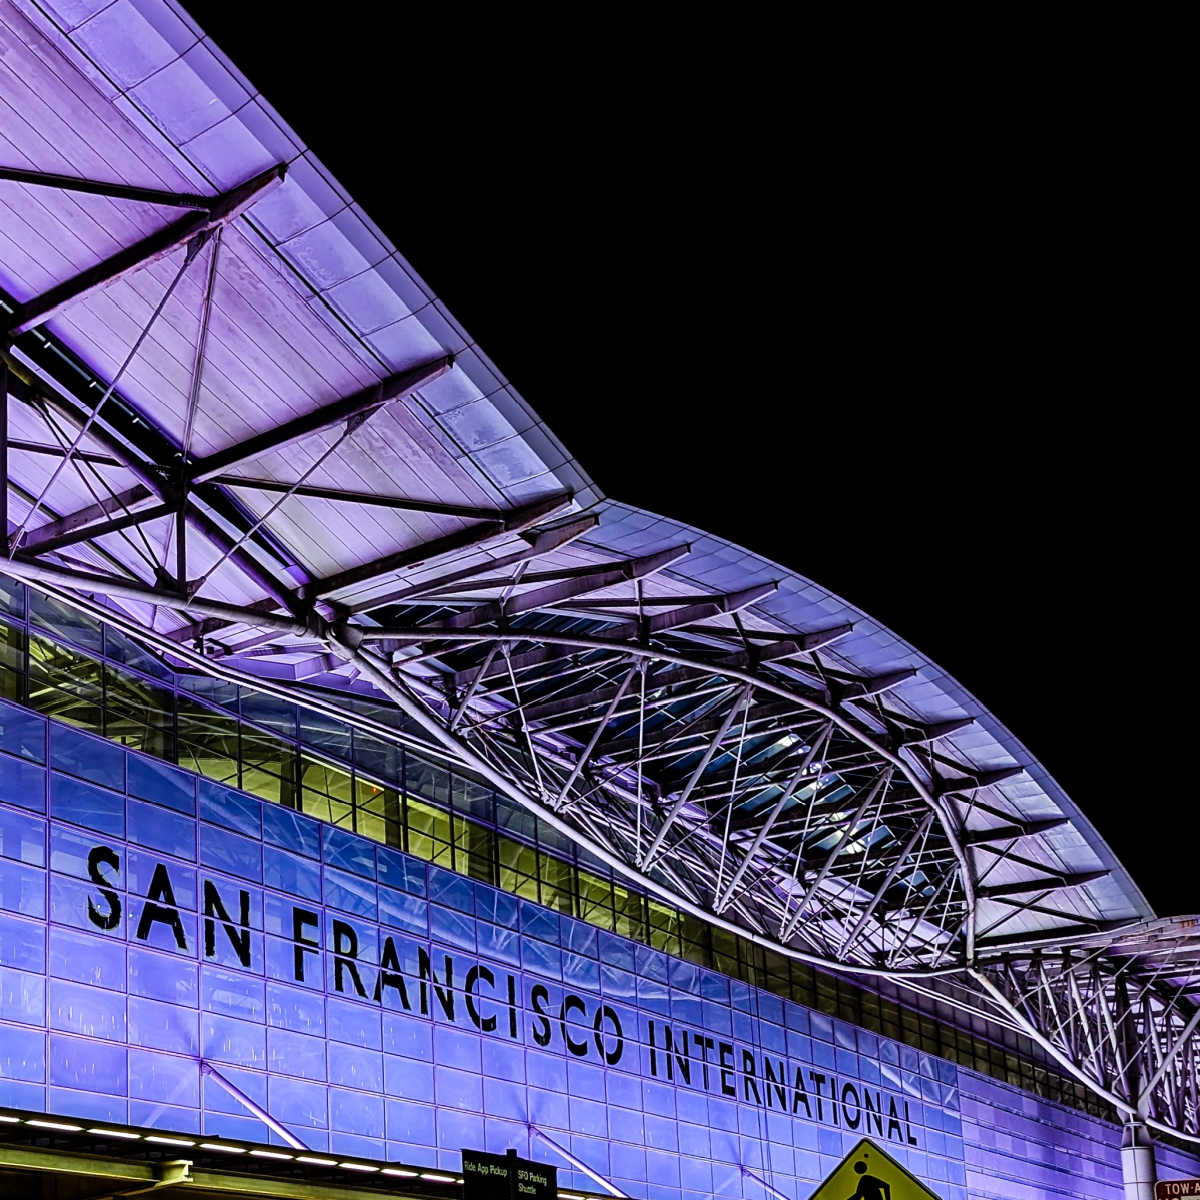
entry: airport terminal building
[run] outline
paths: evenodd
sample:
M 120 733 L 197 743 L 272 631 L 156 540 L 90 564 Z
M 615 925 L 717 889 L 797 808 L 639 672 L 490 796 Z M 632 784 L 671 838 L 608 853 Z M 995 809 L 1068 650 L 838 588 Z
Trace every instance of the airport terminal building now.
M 462 1151 L 508 1152 L 557 1170 L 558 1196 L 812 1200 L 857 1170 L 859 1197 L 932 1195 L 944 1200 L 1148 1200 L 1158 1182 L 1200 1176 L 1200 919 L 1155 914 L 1085 815 L 1001 722 L 913 647 L 816 583 L 709 534 L 606 498 L 378 228 L 187 14 L 168 0 L 0 0 L 0 556 L 0 1187 L 5 1195 L 162 1195 L 467 1197 Z

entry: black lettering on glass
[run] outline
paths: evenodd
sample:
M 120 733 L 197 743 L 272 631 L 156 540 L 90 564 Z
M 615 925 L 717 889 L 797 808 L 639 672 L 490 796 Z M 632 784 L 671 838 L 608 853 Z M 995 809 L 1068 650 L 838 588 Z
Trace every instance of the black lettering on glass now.
M 880 1093 L 876 1092 L 876 1102 L 872 1104 L 871 1093 L 864 1087 L 863 1094 L 866 1116 L 866 1125 L 864 1131 L 869 1133 L 873 1123 L 877 1134 L 883 1137 L 882 1097 Z
M 710 1087 L 709 1072 L 709 1061 L 708 1052 L 716 1049 L 716 1041 L 712 1038 L 698 1034 L 696 1040 L 701 1047 L 702 1053 L 704 1087 L 707 1091 Z
M 792 1105 L 792 1114 L 795 1115 L 799 1111 L 799 1106 L 803 1104 L 807 1118 L 812 1120 L 812 1113 L 806 1087 L 803 1078 L 803 1067 L 797 1066 L 795 1070 Z
M 717 1046 L 720 1065 L 721 1090 L 724 1095 L 736 1098 L 736 1088 L 733 1081 L 733 1048 L 732 1044 L 721 1041 Z
M 239 889 L 239 922 L 235 926 L 214 884 L 207 879 L 203 883 L 204 934 L 204 947 L 205 957 L 215 957 L 215 917 L 221 922 L 241 965 L 247 968 L 251 967 L 251 956 L 249 918 L 250 896 L 247 890 Z
M 753 1101 L 760 1106 L 763 1102 L 758 1089 L 754 1056 L 750 1051 L 742 1049 L 743 1084 L 744 1098 L 748 1103 L 751 1098 L 751 1092 L 753 1092 Z
M 824 1120 L 823 1109 L 823 1094 L 822 1087 L 826 1078 L 825 1074 L 809 1070 L 809 1077 L 813 1084 L 813 1089 L 816 1093 L 817 1099 L 817 1118 L 820 1122 Z
M 772 1105 L 772 1092 L 774 1092 L 780 1108 L 786 1112 L 787 1104 L 785 1089 L 786 1072 L 783 1060 L 778 1060 L 778 1076 L 773 1068 L 771 1060 L 764 1055 L 763 1060 L 764 1084 L 764 1091 L 768 1108 Z
M 595 1043 L 599 1054 L 601 1054 L 607 1064 L 611 1066 L 619 1062 L 623 1052 L 624 1041 L 622 1028 L 618 1016 L 610 1006 L 602 1005 L 597 1011 L 593 1023 Z M 611 1051 L 605 1049 L 605 1042 L 603 1028 L 606 1021 L 611 1024 L 615 1041 Z
M 357 994 L 365 999 L 367 994 L 360 977 L 357 964 L 358 946 L 357 932 L 348 923 L 335 919 L 332 923 L 334 966 L 334 989 L 344 993 L 343 976 L 344 971 L 348 971 Z
M 860 1110 L 860 1099 L 857 1090 L 851 1082 L 844 1082 L 841 1091 L 841 1105 L 842 1115 L 848 1128 L 857 1130 L 862 1120 L 862 1114 Z
M 586 1006 L 581 998 L 574 994 L 568 994 L 564 999 L 560 1009 L 559 1020 L 562 1039 L 571 1053 L 578 1057 L 586 1056 L 588 1049 L 586 1041 L 578 1041 L 572 1037 L 568 1027 L 568 1017 L 571 1012 L 577 1011 L 586 1015 Z
M 677 1068 L 684 1081 L 690 1085 L 691 1081 L 691 1064 L 689 1042 L 689 1034 L 687 1030 L 682 1031 L 682 1043 L 676 1043 L 672 1026 L 666 1026 L 668 1048 L 673 1056 Z
M 429 1015 L 428 991 L 430 982 L 447 1020 L 454 1022 L 455 994 L 453 988 L 454 964 L 452 957 L 448 954 L 444 956 L 444 982 L 439 983 L 433 970 L 429 952 L 422 947 L 418 947 L 418 969 L 420 980 L 420 1008 L 422 1015 Z
M 401 972 L 394 943 L 392 937 L 385 937 L 380 958 L 380 970 L 376 983 L 374 998 L 376 1002 L 381 1002 L 384 988 L 390 987 L 397 991 L 403 1008 L 409 1012 L 411 1008 L 406 983 Z
M 153 924 L 160 923 L 168 925 L 173 931 L 177 947 L 182 950 L 187 950 L 185 932 L 166 866 L 159 862 L 154 869 L 146 901 L 143 905 L 136 935 L 139 940 L 147 940 Z
M 467 973 L 464 988 L 464 1000 L 470 1018 L 475 1027 L 485 1032 L 494 1031 L 497 1025 L 496 1015 L 482 1016 L 475 1002 L 474 988 L 480 978 L 491 988 L 496 984 L 493 972 L 485 965 L 477 965 L 470 968 Z
M 305 953 L 314 953 L 319 947 L 318 941 L 305 935 L 305 927 L 319 928 L 319 918 L 317 913 L 293 905 L 294 970 L 294 980 L 301 982 L 305 982 Z
M 903 1133 L 894 1097 L 888 1096 L 888 1115 L 887 1136 L 890 1140 L 903 1141 Z
M 104 885 L 117 882 L 105 878 L 99 869 L 104 865 L 119 873 L 120 867 L 120 858 L 114 850 L 106 846 L 96 845 L 89 851 L 87 863 L 89 876 L 93 883 L 97 884 L 100 896 L 107 905 L 107 911 L 101 911 L 89 895 L 88 902 L 88 915 L 91 922 L 102 930 L 112 930 L 118 925 L 121 915 L 121 900 L 119 894 L 110 887 Z
M 509 1035 L 512 1040 L 516 1040 L 518 1036 L 517 995 L 516 989 L 517 983 L 515 976 L 509 974 L 507 978 L 507 990 L 509 1021 Z
M 538 984 L 531 989 L 531 1003 L 537 1015 L 532 1032 L 536 1044 L 543 1047 L 549 1044 L 551 1037 L 551 1028 L 547 1010 L 544 1006 L 549 997 L 549 993 L 545 986 Z

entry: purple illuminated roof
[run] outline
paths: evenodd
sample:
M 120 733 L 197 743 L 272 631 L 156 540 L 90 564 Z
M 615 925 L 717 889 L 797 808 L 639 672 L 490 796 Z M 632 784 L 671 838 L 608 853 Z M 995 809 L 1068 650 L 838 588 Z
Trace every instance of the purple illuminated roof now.
M 1079 809 L 1000 722 L 913 647 L 815 583 L 720 538 L 607 499 L 380 231 L 185 12 L 165 0 L 20 0 L 0 10 L 0 289 L 9 337 L 4 505 L 9 552 L 0 569 L 136 633 L 178 665 L 234 678 L 352 718 L 345 697 L 369 695 L 399 705 L 424 738 L 641 885 L 693 915 L 794 955 L 850 971 L 915 978 L 966 971 L 1052 937 L 1091 945 L 1114 929 L 1157 930 L 1143 896 Z
M 705 907 L 728 908 L 706 903 L 699 881 L 743 855 L 808 747 L 832 717 L 835 734 L 817 766 L 856 795 L 877 787 L 898 815 L 880 824 L 899 848 L 915 814 L 936 810 L 935 827 L 962 827 L 924 863 L 914 858 L 895 878 L 940 880 L 950 857 L 962 875 L 921 919 L 949 904 L 919 959 L 942 961 L 949 936 L 1005 937 L 1149 916 L 1141 894 L 1086 820 L 1023 747 L 963 689 L 896 636 L 812 582 L 713 536 L 606 499 L 373 223 L 192 21 L 175 6 L 71 3 L 8 10 L 3 164 L 19 172 L 0 185 L 0 283 L 16 310 L 7 515 L 21 577 L 100 597 L 158 636 L 247 675 L 332 689 L 379 687 L 330 641 L 321 623 L 400 628 L 376 660 L 445 726 L 491 652 L 466 708 L 493 717 L 546 690 L 546 663 L 575 650 L 592 685 L 574 693 L 579 721 L 539 699 L 540 739 L 521 765 L 493 746 L 468 746 L 588 841 L 613 845 L 605 805 L 637 806 L 637 771 L 596 745 L 561 800 L 557 793 L 624 675 L 623 651 L 602 648 L 615 638 L 697 658 L 694 674 L 644 653 L 652 704 L 697 735 L 663 746 L 663 771 L 642 771 L 645 827 L 669 825 L 654 856 L 620 844 L 619 857 L 644 870 L 677 840 L 712 845 L 666 886 Z M 790 867 L 787 815 L 801 812 L 808 782 L 799 783 L 756 852 L 781 885 Z M 694 788 L 685 795 L 688 770 L 721 728 L 722 703 L 770 716 L 731 752 L 740 717 L 730 723 Z M 148 195 L 96 194 L 34 182 L 23 171 L 147 189 Z M 726 687 L 706 692 L 699 677 L 749 644 L 744 665 L 766 685 L 720 676 Z M 844 866 L 828 870 L 818 890 L 860 914 Z M 550 660 L 540 634 L 563 628 L 595 640 Z M 760 790 L 727 798 L 733 760 L 764 776 Z M 166 203 L 159 193 L 226 200 L 232 216 Z M 271 613 L 270 626 L 214 615 L 204 601 Z M 190 605 L 154 594 L 177 573 L 181 545 Z M 556 748 L 556 787 L 536 779 L 542 745 Z M 157 237 L 160 244 L 133 269 L 112 257 Z M 777 915 L 744 906 L 740 918 L 767 933 Z M 90 371 L 85 379 L 45 346 L 46 335 Z M 831 829 L 855 814 L 850 801 L 825 813 Z M 608 717 L 616 743 L 626 716 L 624 701 Z M 659 622 L 660 642 L 638 633 L 643 619 Z M 177 539 L 174 513 L 182 493 L 187 522 Z M 455 640 L 416 635 L 449 623 Z M 1019 836 L 973 843 L 990 828 Z M 594 797 L 583 807 L 566 802 L 581 787 Z M 518 662 L 511 682 L 495 662 Z M 828 956 L 837 936 L 810 948 Z M 720 826 L 731 807 L 732 841 Z

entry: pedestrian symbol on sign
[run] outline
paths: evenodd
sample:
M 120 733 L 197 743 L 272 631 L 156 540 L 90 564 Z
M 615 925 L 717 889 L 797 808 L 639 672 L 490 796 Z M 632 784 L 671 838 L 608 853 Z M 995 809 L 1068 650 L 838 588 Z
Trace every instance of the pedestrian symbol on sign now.
M 810 1200 L 940 1200 L 935 1193 L 869 1139 L 862 1139 L 817 1189 Z
M 867 1174 L 868 1165 L 865 1159 L 855 1163 L 854 1170 L 861 1177 L 858 1189 L 848 1200 L 892 1200 L 890 1185 L 873 1175 Z

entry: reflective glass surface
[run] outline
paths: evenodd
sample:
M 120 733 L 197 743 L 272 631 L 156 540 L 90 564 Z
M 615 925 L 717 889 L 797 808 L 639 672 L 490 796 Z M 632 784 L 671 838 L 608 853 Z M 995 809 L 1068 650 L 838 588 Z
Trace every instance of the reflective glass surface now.
M 1066 1112 L 1022 1090 L 1022 1072 L 1042 1069 L 994 1046 L 1012 1082 L 990 1079 L 989 1045 L 945 1023 L 729 940 L 607 879 L 489 828 L 498 889 L 455 857 L 457 810 L 422 800 L 420 836 L 447 840 L 448 865 L 379 844 L 359 833 L 120 748 L 53 722 L 41 729 L 43 753 L 19 711 L 0 708 L 0 778 L 33 771 L 50 799 L 49 818 L 28 805 L 0 799 L 0 1103 L 83 1117 L 266 1140 L 279 1140 L 211 1079 L 199 1080 L 198 1059 L 207 1060 L 315 1149 L 455 1168 L 460 1145 L 529 1150 L 528 1121 L 631 1194 L 660 1197 L 757 1195 L 742 1167 L 799 1196 L 866 1133 L 954 1200 L 966 1200 L 990 1131 L 984 1117 L 1020 1106 L 1028 1137 L 1062 1137 Z M 1076 1115 L 1077 1160 L 1096 1188 L 1112 1175 L 1109 1127 Z M 493 799 L 461 791 L 477 818 Z M 1067 1171 L 1055 1196 L 1104 1195 L 1076 1190 Z M 586 1176 L 564 1168 L 563 1186 L 588 1187 Z M 639 937 L 618 933 L 623 912 Z M 422 789 L 438 794 L 427 764 Z

